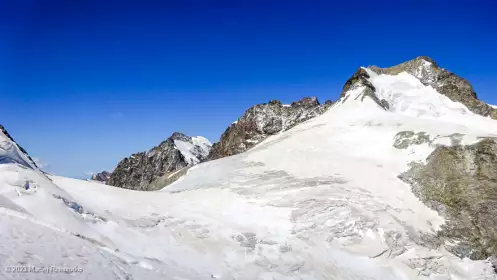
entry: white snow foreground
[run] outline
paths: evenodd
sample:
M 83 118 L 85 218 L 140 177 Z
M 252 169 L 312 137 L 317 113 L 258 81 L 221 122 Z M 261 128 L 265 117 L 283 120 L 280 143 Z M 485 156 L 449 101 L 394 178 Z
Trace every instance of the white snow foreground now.
M 484 261 L 461 260 L 431 243 L 444 220 L 434 211 L 428 208 L 411 193 L 409 186 L 397 179 L 411 161 L 424 159 L 434 148 L 427 144 L 415 145 L 405 149 L 396 149 L 392 145 L 398 131 L 425 131 L 439 144 L 450 145 L 449 134 L 458 133 L 465 134 L 464 143 L 474 143 L 480 136 L 497 135 L 497 122 L 471 113 L 461 104 L 452 102 L 407 73 L 392 76 L 371 74 L 370 80 L 380 96 L 392 105 L 389 111 L 382 110 L 371 98 L 360 98 L 364 88 L 357 88 L 348 92 L 346 101 L 337 103 L 326 113 L 280 134 L 270 137 L 252 149 L 242 154 L 194 166 L 178 181 L 159 192 L 139 192 L 78 180 L 54 176 L 46 177 L 37 170 L 15 163 L 0 164 L 0 263 L 4 266 L 22 265 L 80 267 L 83 272 L 49 275 L 57 279 L 348 279 L 497 279 L 490 265 Z M 44 274 L 14 274 L 1 270 L 0 278 L 27 279 L 43 279 Z M 23 183 L 30 179 L 36 187 L 25 189 Z

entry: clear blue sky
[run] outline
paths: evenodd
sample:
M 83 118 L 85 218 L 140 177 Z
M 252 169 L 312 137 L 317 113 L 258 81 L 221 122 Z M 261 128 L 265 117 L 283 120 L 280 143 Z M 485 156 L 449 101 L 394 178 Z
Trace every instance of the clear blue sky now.
M 490 103 L 497 103 L 497 8 L 492 1 L 466 1 L 466 5 L 451 1 L 353 1 L 337 4 L 332 1 L 133 1 L 11 1 L 0 3 L 0 122 L 29 153 L 47 163 L 47 170 L 62 175 L 80 177 L 86 172 L 113 168 L 120 159 L 132 153 L 149 149 L 166 138 L 175 130 L 191 135 L 203 135 L 213 141 L 250 106 L 273 99 L 290 102 L 305 96 L 316 96 L 322 101 L 337 98 L 345 81 L 361 65 L 391 66 L 420 55 L 429 55 L 442 66 L 468 79 L 473 85 L 480 97 Z

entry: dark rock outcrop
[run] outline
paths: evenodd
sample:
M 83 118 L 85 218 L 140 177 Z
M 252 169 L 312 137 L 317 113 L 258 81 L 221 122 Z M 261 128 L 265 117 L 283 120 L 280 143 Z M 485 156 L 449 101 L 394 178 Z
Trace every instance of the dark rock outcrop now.
M 431 141 L 429 135 L 425 132 L 419 132 L 415 133 L 414 131 L 402 131 L 398 133 L 397 133 L 394 139 L 394 143 L 393 146 L 398 149 L 407 149 L 409 146 L 414 145 L 420 145 L 425 143 L 429 143 Z
M 279 100 L 273 100 L 268 103 L 260 104 L 254 106 L 248 109 L 242 117 L 228 127 L 221 137 L 219 142 L 214 144 L 208 158 L 211 160 L 233 155 L 241 153 L 251 148 L 265 139 L 269 136 L 289 129 L 298 124 L 322 114 L 333 104 L 330 100 L 321 105 L 316 97 L 307 97 L 288 105 L 283 105 Z
M 105 183 L 110 179 L 111 173 L 107 171 L 103 171 L 99 173 L 97 173 L 91 176 L 91 180 L 97 181 Z
M 121 160 L 111 175 L 107 184 L 118 187 L 137 190 L 153 190 L 166 186 L 159 183 L 163 182 L 171 183 L 172 178 L 178 179 L 175 175 L 183 169 L 197 164 L 206 159 L 209 153 L 211 146 L 210 142 L 206 139 L 202 137 L 190 137 L 176 131 L 172 136 L 147 152 L 142 152 L 134 154 L 127 158 Z
M 497 140 L 486 138 L 475 144 L 471 145 L 439 146 L 428 156 L 426 164 L 412 163 L 410 169 L 398 177 L 411 185 L 413 193 L 419 197 L 425 204 L 439 212 L 447 220 L 440 234 L 443 238 L 458 241 L 447 248 L 459 257 L 469 257 L 473 259 L 485 259 L 493 255 L 497 255 Z

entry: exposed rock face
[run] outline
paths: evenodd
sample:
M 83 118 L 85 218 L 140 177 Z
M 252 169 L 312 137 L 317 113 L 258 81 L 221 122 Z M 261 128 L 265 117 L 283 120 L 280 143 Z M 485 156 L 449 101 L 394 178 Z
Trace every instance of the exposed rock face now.
M 274 100 L 267 103 L 255 105 L 247 110 L 244 115 L 228 127 L 221 137 L 219 142 L 215 143 L 212 148 L 209 158 L 211 160 L 233 155 L 241 153 L 251 148 L 269 136 L 288 130 L 298 124 L 322 114 L 332 105 L 332 101 L 327 101 L 322 106 L 315 97 L 307 97 L 288 105 L 283 105 L 280 101 Z
M 91 176 L 91 180 L 107 183 L 108 180 L 110 179 L 111 173 L 106 171 L 102 171 L 102 172 L 95 174 Z
M 497 119 L 497 110 L 496 110 L 484 102 L 480 101 L 472 87 L 467 80 L 464 79 L 445 69 L 439 67 L 433 59 L 425 56 L 420 56 L 413 60 L 388 68 L 381 68 L 374 66 L 370 66 L 367 68 L 379 74 L 396 75 L 404 71 L 418 78 L 424 85 L 433 87 L 435 89 L 440 93 L 447 96 L 453 101 L 463 103 L 471 112 L 484 116 L 489 116 L 494 119 Z M 353 80 L 354 76 L 350 79 Z
M 400 131 L 395 137 L 393 146 L 398 149 L 407 149 L 409 146 L 414 145 L 419 145 L 421 144 L 430 142 L 430 140 L 429 135 L 424 132 L 418 132 L 416 133 L 412 131 Z
M 205 138 L 201 137 L 190 137 L 176 131 L 172 136 L 147 152 L 142 152 L 134 154 L 129 157 L 122 160 L 115 169 L 109 178 L 108 185 L 130 189 L 139 190 L 154 190 L 164 186 L 155 183 L 159 181 L 164 182 L 171 182 L 171 180 L 164 180 L 163 175 L 170 179 L 174 177 L 175 173 L 185 168 L 199 163 L 207 158 L 212 144 Z
M 475 144 L 471 145 L 440 146 L 435 149 L 427 159 L 427 164 L 413 163 L 410 169 L 398 177 L 412 186 L 412 191 L 426 204 L 440 213 L 447 221 L 440 234 L 447 239 L 459 241 L 447 249 L 461 257 L 469 257 L 473 259 L 485 259 L 492 255 L 497 255 L 497 140 L 486 138 Z

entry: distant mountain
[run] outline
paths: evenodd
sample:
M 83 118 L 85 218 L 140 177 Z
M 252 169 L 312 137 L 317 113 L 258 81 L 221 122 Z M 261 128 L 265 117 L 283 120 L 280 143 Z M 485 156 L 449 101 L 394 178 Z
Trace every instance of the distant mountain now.
M 322 114 L 331 106 L 332 102 L 328 101 L 321 105 L 316 97 L 307 97 L 290 104 L 283 104 L 277 100 L 270 101 L 269 103 L 259 104 L 250 108 L 236 121 L 230 125 L 222 135 L 219 141 L 214 144 L 208 158 L 210 160 L 216 159 L 241 153 L 251 148 L 265 139 L 269 136 L 288 130 L 298 124 Z
M 90 179 L 94 181 L 98 181 L 100 182 L 107 183 L 110 178 L 111 174 L 111 172 L 106 171 L 102 171 L 102 172 L 92 175 Z
M 182 133 L 174 132 L 169 138 L 147 152 L 142 152 L 134 154 L 127 158 L 121 160 L 110 176 L 107 184 L 118 187 L 139 190 L 154 190 L 162 187 L 172 182 L 186 172 L 186 168 L 190 167 L 197 164 L 206 159 L 211 148 L 211 143 L 205 138 L 200 136 L 196 137 L 189 137 Z

